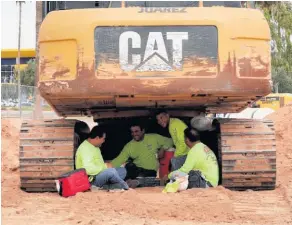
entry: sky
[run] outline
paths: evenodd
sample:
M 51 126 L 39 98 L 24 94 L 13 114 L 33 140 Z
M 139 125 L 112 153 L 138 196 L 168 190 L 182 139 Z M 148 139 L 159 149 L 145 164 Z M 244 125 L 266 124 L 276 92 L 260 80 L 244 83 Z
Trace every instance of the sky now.
M 16 1 L 1 1 L 1 48 L 4 49 L 18 49 L 18 17 L 19 8 L 16 4 Z M 35 48 L 36 40 L 35 30 L 36 16 L 35 1 L 27 1 L 22 4 L 22 17 L 21 47 L 22 49 L 27 48 Z

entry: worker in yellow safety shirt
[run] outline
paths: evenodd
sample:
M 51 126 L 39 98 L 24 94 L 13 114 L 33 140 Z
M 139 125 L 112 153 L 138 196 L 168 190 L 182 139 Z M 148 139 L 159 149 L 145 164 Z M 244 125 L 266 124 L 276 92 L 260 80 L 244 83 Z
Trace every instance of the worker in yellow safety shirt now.
M 188 128 L 184 130 L 185 140 L 186 144 L 190 149 L 187 155 L 186 160 L 182 167 L 175 171 L 174 171 L 168 175 L 169 180 L 174 180 L 179 177 L 189 175 L 188 179 L 189 181 L 188 188 L 200 188 L 215 187 L 218 185 L 219 177 L 219 168 L 215 153 L 204 144 L 200 142 L 200 136 L 198 131 L 194 129 Z
M 127 171 L 127 175 L 126 180 L 130 187 L 134 187 L 135 186 L 128 182 L 137 178 L 138 177 L 156 177 L 159 163 L 158 162 L 158 158 L 163 155 L 164 151 L 174 146 L 171 138 L 164 137 L 158 134 L 152 133 L 145 134 L 145 129 L 142 124 L 138 123 L 133 123 L 130 128 L 132 137 L 133 139 L 125 145 L 121 152 L 116 158 L 111 161 L 111 165 L 114 167 L 118 167 L 125 163 L 126 163 L 125 167 Z M 130 162 L 126 162 L 129 160 L 130 158 Z
M 186 159 L 186 156 L 189 150 L 189 148 L 186 144 L 184 140 L 184 131 L 187 127 L 187 125 L 181 120 L 177 118 L 171 118 L 167 111 L 163 110 L 159 110 L 156 114 L 156 117 L 158 124 L 164 128 L 168 128 L 171 137 L 175 146 L 175 151 L 174 156 L 171 160 L 171 171 L 176 170 L 182 166 Z
M 124 180 L 126 176 L 126 169 L 121 167 L 117 168 L 108 168 L 103 159 L 100 148 L 103 143 L 104 143 L 106 138 L 106 134 L 102 126 L 95 126 L 91 130 L 87 139 L 83 141 L 81 145 L 78 147 L 75 158 L 76 169 L 84 168 L 89 177 L 90 183 L 95 186 L 101 188 L 106 185 L 110 185 L 115 188 L 120 189 L 128 190 L 129 188 L 128 184 Z

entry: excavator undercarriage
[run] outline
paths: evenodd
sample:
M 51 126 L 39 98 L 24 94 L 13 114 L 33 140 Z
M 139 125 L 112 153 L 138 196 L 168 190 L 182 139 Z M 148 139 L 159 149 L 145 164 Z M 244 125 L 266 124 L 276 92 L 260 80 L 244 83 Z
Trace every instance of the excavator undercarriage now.
M 237 190 L 245 190 L 249 189 L 258 190 L 267 190 L 275 188 L 276 178 L 276 146 L 273 122 L 247 119 L 218 119 L 218 123 L 215 136 L 218 140 L 210 140 L 209 145 L 212 142 L 216 143 L 217 149 L 211 149 L 216 153 L 220 167 L 220 184 L 228 189 Z M 27 192 L 56 192 L 55 180 L 61 175 L 74 169 L 74 127 L 77 120 L 63 119 L 61 120 L 47 120 L 29 121 L 23 122 L 20 134 L 20 169 L 21 189 Z

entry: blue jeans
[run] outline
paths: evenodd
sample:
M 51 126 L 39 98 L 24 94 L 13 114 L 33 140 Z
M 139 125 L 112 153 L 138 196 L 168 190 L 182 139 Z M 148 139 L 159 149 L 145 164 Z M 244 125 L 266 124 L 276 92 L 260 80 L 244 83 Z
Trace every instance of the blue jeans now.
M 92 183 L 92 185 L 99 187 L 101 187 L 106 184 L 115 184 L 120 187 L 119 188 L 128 190 L 129 188 L 127 184 L 124 180 L 124 179 L 126 176 L 126 169 L 122 167 L 118 167 L 120 168 L 108 168 L 96 175 L 94 180 Z
M 189 175 L 188 180 L 189 181 L 188 185 L 188 189 L 193 188 L 205 188 L 212 187 L 211 183 L 207 181 L 205 177 L 200 171 L 196 170 L 197 171 L 191 170 L 188 174 L 183 172 L 177 171 L 173 172 L 171 178 L 171 180 L 177 180 L 174 178 L 178 177 L 182 177 L 188 175 Z
M 171 160 L 171 171 L 173 171 L 177 170 L 181 168 L 185 162 L 187 157 L 187 155 L 183 155 L 185 156 L 173 157 Z

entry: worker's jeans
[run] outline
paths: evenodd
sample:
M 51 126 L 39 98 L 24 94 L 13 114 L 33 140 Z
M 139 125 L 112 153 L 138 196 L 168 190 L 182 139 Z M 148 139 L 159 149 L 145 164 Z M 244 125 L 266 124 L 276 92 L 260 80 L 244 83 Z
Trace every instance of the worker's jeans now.
M 182 167 L 186 160 L 187 155 L 183 155 L 185 156 L 173 157 L 171 160 L 171 171 L 174 171 L 180 169 Z
M 156 177 L 157 173 L 155 170 L 150 170 L 139 167 L 138 167 L 132 162 L 130 162 L 126 164 L 125 167 L 127 171 L 127 175 L 126 180 L 129 179 L 136 179 L 138 177 Z
M 94 180 L 92 183 L 92 185 L 94 185 L 98 187 L 101 187 L 106 184 L 114 184 L 118 186 L 122 189 L 129 189 L 128 185 L 127 184 L 124 180 L 124 177 L 125 179 L 127 173 L 125 168 L 121 167 L 117 168 L 108 168 L 96 175 Z
M 176 180 L 176 177 L 183 177 L 188 175 L 188 189 L 193 188 L 205 188 L 212 187 L 212 185 L 207 181 L 205 177 L 200 171 L 196 170 L 197 171 L 191 170 L 189 173 L 189 174 L 183 172 L 177 171 L 173 172 L 171 178 L 169 179 L 174 180 Z

